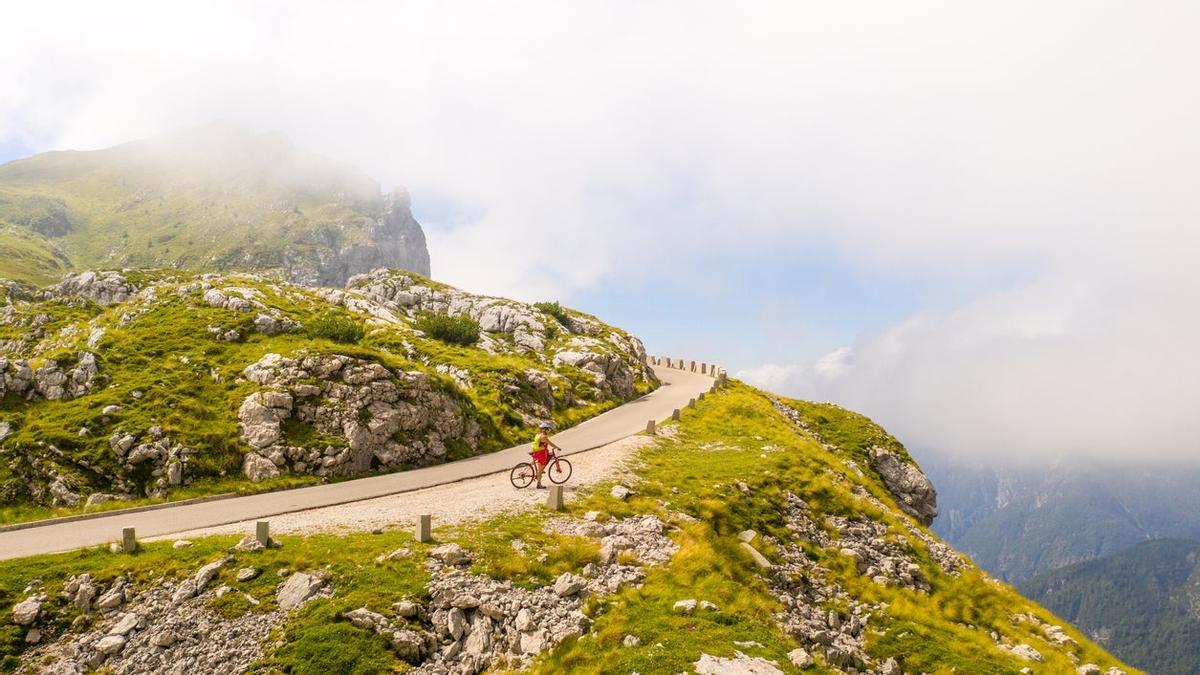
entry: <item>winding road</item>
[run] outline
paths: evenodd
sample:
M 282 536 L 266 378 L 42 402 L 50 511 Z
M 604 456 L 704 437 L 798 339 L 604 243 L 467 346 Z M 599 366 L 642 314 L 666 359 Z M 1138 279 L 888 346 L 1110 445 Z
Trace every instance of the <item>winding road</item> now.
M 73 550 L 120 540 L 122 527 L 135 527 L 139 538 L 148 538 L 387 496 L 494 474 L 505 474 L 517 463 L 527 458 L 528 442 L 501 451 L 426 468 L 309 487 L 145 510 L 114 513 L 84 520 L 56 522 L 0 533 L 0 560 Z M 620 406 L 555 435 L 552 440 L 568 455 L 596 448 L 644 431 L 648 420 L 665 420 L 676 409 L 683 409 L 689 400 L 711 390 L 715 380 L 706 374 L 662 366 L 652 366 L 663 385 L 649 394 Z

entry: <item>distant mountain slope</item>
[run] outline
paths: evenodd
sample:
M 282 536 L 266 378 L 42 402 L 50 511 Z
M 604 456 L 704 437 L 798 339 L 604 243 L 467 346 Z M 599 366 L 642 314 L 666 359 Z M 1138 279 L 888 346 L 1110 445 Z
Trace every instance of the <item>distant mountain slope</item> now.
M 1113 555 L 1040 575 L 1021 586 L 1023 593 L 1070 622 L 1126 661 L 1157 675 L 1193 674 L 1200 670 L 1200 541 L 1180 540 L 1160 540 L 1143 543 Z
M 922 453 L 920 459 L 939 491 L 940 514 L 932 528 L 988 571 L 1011 583 L 1020 583 L 1040 573 L 1112 554 L 1146 540 L 1177 537 L 1200 540 L 1200 467 L 1152 466 L 1135 469 L 1083 460 L 1046 467 L 979 466 L 950 456 Z
M 377 183 L 354 168 L 300 151 L 281 135 L 257 134 L 220 125 L 213 125 L 100 150 L 49 152 L 0 166 L 0 276 L 38 284 L 56 281 L 65 269 L 168 267 L 192 271 L 250 271 L 272 273 L 299 284 L 342 285 L 350 276 L 380 267 L 401 268 L 429 276 L 430 267 L 424 234 L 412 216 L 407 194 L 402 188 L 383 196 Z

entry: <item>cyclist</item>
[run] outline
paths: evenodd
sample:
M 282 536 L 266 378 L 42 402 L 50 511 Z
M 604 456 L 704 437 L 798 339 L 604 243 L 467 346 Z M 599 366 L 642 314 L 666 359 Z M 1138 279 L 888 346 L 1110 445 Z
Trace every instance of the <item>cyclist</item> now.
M 550 441 L 549 435 L 552 425 L 548 422 L 544 422 L 539 425 L 539 429 L 533 442 L 533 451 L 530 453 L 532 457 L 538 489 L 546 489 L 542 482 L 542 477 L 546 466 L 550 460 L 550 451 L 562 451 L 559 447 Z

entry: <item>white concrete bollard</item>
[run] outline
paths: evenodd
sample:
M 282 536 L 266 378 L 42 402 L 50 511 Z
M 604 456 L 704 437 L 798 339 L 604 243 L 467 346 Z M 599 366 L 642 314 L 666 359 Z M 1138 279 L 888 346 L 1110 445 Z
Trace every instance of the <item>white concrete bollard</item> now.
M 134 553 L 138 548 L 135 532 L 135 528 L 131 527 L 124 527 L 122 530 L 122 550 L 126 553 Z
M 674 409 L 672 413 L 672 420 L 679 421 L 680 421 L 681 417 L 679 409 Z
M 265 547 L 270 547 L 269 521 L 257 521 L 256 524 L 255 535 L 257 543 Z
M 546 503 L 546 507 L 552 510 L 559 511 L 563 510 L 565 506 L 564 497 L 564 487 L 561 485 L 550 485 Z
M 431 541 L 431 514 L 421 514 L 418 518 L 414 534 L 417 541 L 422 543 Z
M 656 422 L 653 420 L 648 420 L 646 428 L 646 433 L 650 435 L 655 435 L 656 431 Z

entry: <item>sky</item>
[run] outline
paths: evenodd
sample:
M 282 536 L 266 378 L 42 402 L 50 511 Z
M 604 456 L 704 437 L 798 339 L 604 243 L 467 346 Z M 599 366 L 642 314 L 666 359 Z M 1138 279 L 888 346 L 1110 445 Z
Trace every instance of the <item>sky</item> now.
M 784 394 L 840 403 L 872 415 L 911 447 L 1002 461 L 1056 456 L 1200 462 L 1200 314 L 1200 193 L 1194 186 L 1200 151 L 1197 22 L 1200 6 L 1184 2 L 811 2 L 650 2 L 340 3 L 31 3 L 7 9 L 0 27 L 0 161 L 50 149 L 91 149 L 218 120 L 287 134 L 300 146 L 360 166 L 384 186 L 405 185 L 429 238 L 435 278 L 472 290 L 529 300 L 558 299 L 642 335 L 650 351 L 722 363 L 739 378 Z

